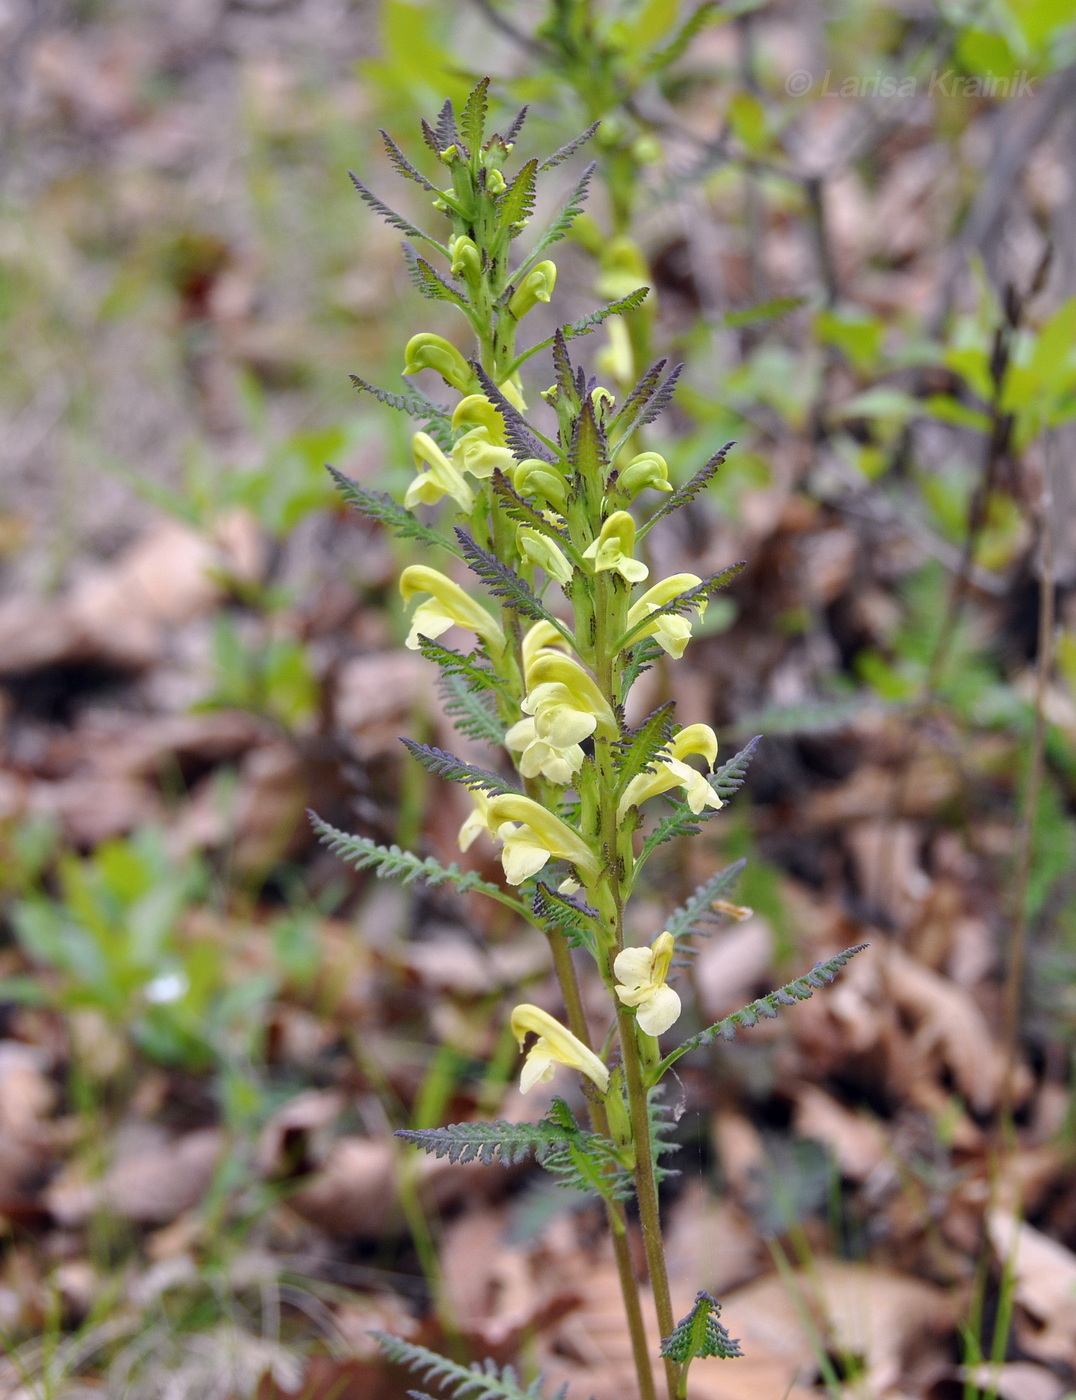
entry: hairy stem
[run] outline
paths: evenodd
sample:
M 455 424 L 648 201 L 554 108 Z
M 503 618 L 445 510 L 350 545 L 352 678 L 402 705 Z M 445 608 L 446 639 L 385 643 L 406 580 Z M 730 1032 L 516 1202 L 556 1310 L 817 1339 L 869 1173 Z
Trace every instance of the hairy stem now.
M 644 1322 L 627 1230 L 627 1221 L 623 1205 L 608 1199 L 605 1203 L 620 1287 L 625 1309 L 641 1400 L 657 1400 Z M 569 1028 L 582 1043 L 592 1049 L 574 965 L 566 941 L 554 933 L 548 933 L 548 939 L 566 1010 Z M 607 1137 L 611 1136 L 605 1108 L 588 1097 L 588 1109 L 592 1129 Z
M 669 1337 L 675 1326 L 662 1238 L 647 1096 L 636 1038 L 635 1021 L 624 1007 L 619 1007 L 617 1015 L 635 1148 L 635 1182 L 645 1254 L 661 1337 Z M 678 1365 L 667 1357 L 664 1364 L 670 1400 L 677 1400 Z

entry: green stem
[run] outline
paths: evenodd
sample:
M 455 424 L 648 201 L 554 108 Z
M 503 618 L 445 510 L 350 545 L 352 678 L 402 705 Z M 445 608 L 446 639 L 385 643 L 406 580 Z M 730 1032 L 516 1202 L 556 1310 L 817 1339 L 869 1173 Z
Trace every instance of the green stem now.
M 606 1199 L 605 1204 L 620 1287 L 623 1299 L 641 1400 L 657 1400 L 643 1316 L 627 1230 L 627 1220 L 622 1203 Z M 565 1005 L 569 1028 L 581 1042 L 591 1048 L 589 1034 L 575 969 L 567 943 L 558 934 L 550 932 L 547 936 Z M 611 1137 L 605 1108 L 588 1097 L 588 1109 L 592 1130 L 606 1137 Z
M 657 1186 L 654 1165 L 647 1095 L 637 1043 L 635 1020 L 624 1007 L 618 1007 L 617 1014 L 635 1149 L 635 1183 L 644 1248 L 660 1333 L 663 1338 L 671 1335 L 675 1325 L 662 1239 Z M 678 1400 L 679 1366 L 666 1357 L 664 1365 L 670 1400 Z

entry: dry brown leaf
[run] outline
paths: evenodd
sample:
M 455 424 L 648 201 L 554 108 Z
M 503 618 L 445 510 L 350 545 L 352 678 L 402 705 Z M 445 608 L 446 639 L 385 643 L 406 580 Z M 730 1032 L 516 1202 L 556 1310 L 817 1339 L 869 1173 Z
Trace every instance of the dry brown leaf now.
M 1060 1243 L 1023 1222 L 1006 1210 L 989 1211 L 987 1218 L 988 1233 L 999 1263 L 1006 1264 L 1013 1270 L 1016 1300 L 1034 1320 L 1034 1326 L 1018 1326 L 1018 1338 L 1026 1352 L 1041 1360 L 1071 1364 L 1076 1354 L 1076 1255 Z
M 996 1106 L 1005 1072 L 1005 1057 L 982 1012 L 965 989 L 927 968 L 891 943 L 882 958 L 886 983 L 895 1004 L 916 1027 L 911 1044 L 920 1065 L 919 1074 L 927 1077 L 942 1067 L 950 1071 L 957 1087 L 977 1112 L 986 1113 Z M 1022 1066 L 1015 1077 L 1018 1102 L 1031 1085 L 1026 1068 Z
M 904 928 L 918 912 L 931 887 L 931 881 L 921 867 L 919 857 L 922 835 L 919 828 L 909 822 L 861 821 L 847 828 L 843 836 L 851 850 L 861 893 L 871 906 L 882 911 L 894 928 Z
M 79 848 L 93 847 L 110 838 L 125 835 L 137 827 L 160 819 L 161 809 L 158 799 L 143 783 L 120 777 L 90 775 L 53 782 L 38 781 L 30 787 L 27 809 L 31 814 L 53 818 L 59 822 L 68 841 Z
M 324 1164 L 314 1178 L 289 1197 L 288 1204 L 299 1216 L 336 1237 L 355 1237 L 378 1238 L 398 1228 L 400 1221 L 396 1182 L 397 1149 L 388 1140 L 347 1135 L 334 1144 Z
M 282 1172 L 294 1173 L 311 1154 L 317 1155 L 317 1147 L 308 1140 L 329 1129 L 339 1117 L 345 1104 L 342 1094 L 334 1090 L 307 1090 L 286 1103 L 271 1116 L 260 1134 L 255 1156 L 256 1168 L 264 1175 L 278 1175 Z
M 797 1272 L 789 1283 L 774 1274 L 727 1295 L 722 1320 L 734 1336 L 739 1336 L 748 1355 L 756 1349 L 783 1358 L 800 1370 L 800 1380 L 818 1373 L 817 1350 L 820 1344 L 833 1353 L 857 1357 L 864 1365 L 864 1393 L 880 1396 L 900 1382 L 906 1359 L 919 1356 L 929 1338 L 946 1334 L 954 1325 L 956 1304 L 951 1296 L 918 1279 L 873 1266 L 820 1259 L 809 1273 Z
M 953 764 L 939 755 L 924 755 L 906 766 L 899 777 L 890 769 L 865 764 L 856 769 L 850 778 L 834 788 L 814 792 L 803 810 L 803 819 L 812 826 L 842 826 L 849 821 L 896 817 L 911 818 L 930 816 L 939 806 L 957 793 L 961 785 L 961 776 Z
M 66 1168 L 48 1187 L 42 1196 L 53 1217 L 66 1226 L 82 1225 L 94 1211 L 103 1208 L 124 1219 L 144 1225 L 167 1224 L 198 1203 L 208 1189 L 223 1149 L 223 1136 L 217 1128 L 200 1129 L 174 1139 L 160 1128 L 136 1123 L 120 1130 L 113 1141 L 114 1157 L 102 1180 L 90 1181 L 77 1163 Z
M 798 1136 L 819 1141 L 830 1148 L 844 1176 L 856 1181 L 864 1181 L 891 1156 L 886 1134 L 879 1124 L 863 1114 L 847 1108 L 815 1085 L 804 1085 L 796 1091 L 794 1126 Z
M 695 963 L 694 976 L 701 1010 L 709 1020 L 716 1020 L 741 1006 L 753 997 L 759 984 L 765 980 L 774 956 L 774 938 L 771 926 L 762 918 L 757 916 L 713 936 L 701 949 Z
M 399 733 L 418 704 L 428 705 L 431 695 L 431 669 L 423 658 L 412 652 L 399 650 L 356 658 L 341 667 L 337 680 L 335 715 L 337 723 L 349 732 L 360 757 L 367 758 L 400 752 Z
M 715 1197 L 702 1182 L 692 1181 L 670 1207 L 664 1230 L 665 1249 L 670 1280 L 680 1291 L 704 1289 L 717 1296 L 754 1278 L 768 1261 L 768 1256 L 748 1215 L 732 1201 Z
M 1051 1371 L 1029 1362 L 1013 1362 L 994 1367 L 987 1364 L 959 1369 L 955 1375 L 959 1380 L 971 1379 L 982 1391 L 994 1391 L 1001 1400 L 1060 1400 L 1069 1390 L 1064 1381 Z

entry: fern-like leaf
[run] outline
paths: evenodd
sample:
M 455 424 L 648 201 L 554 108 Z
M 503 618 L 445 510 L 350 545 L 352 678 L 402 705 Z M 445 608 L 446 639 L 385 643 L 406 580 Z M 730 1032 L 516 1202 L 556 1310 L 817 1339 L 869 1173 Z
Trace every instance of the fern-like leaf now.
M 537 620 L 544 620 L 561 629 L 556 619 L 542 604 L 526 582 L 493 554 L 482 549 L 466 531 L 457 526 L 455 531 L 462 556 L 472 570 L 482 581 L 492 596 L 517 614 Z
M 525 525 L 557 542 L 562 547 L 569 544 L 567 533 L 557 528 L 548 521 L 545 515 L 517 492 L 508 478 L 496 468 L 491 478 L 491 490 L 500 503 L 505 515 L 516 523 Z
M 418 184 L 429 193 L 440 194 L 436 186 L 421 173 L 408 159 L 389 133 L 383 129 L 379 129 L 389 159 L 399 174 Z
M 469 789 L 501 794 L 508 793 L 517 793 L 521 790 L 507 782 L 497 774 L 467 763 L 449 752 L 430 745 L 422 744 L 404 737 L 402 742 L 421 765 L 429 772 L 448 781 L 455 782 Z
M 741 859 L 715 873 L 697 888 L 687 902 L 675 910 L 665 923 L 665 928 L 677 943 L 688 940 L 696 934 L 711 932 L 705 925 L 717 922 L 721 916 L 719 911 L 714 909 L 714 903 L 732 891 L 746 864 L 746 859 Z M 691 947 L 677 951 L 693 954 L 696 950 Z
M 597 945 L 593 922 L 598 919 L 598 911 L 570 896 L 553 889 L 542 881 L 537 881 L 532 898 L 532 911 L 537 922 L 546 929 L 555 931 L 565 937 L 570 947 L 585 947 L 596 954 Z
M 314 830 L 330 851 L 357 870 L 372 869 L 379 878 L 399 879 L 405 886 L 420 879 L 433 887 L 447 882 L 460 892 L 475 890 L 503 901 L 504 893 L 500 887 L 482 879 L 475 871 L 464 871 L 455 863 L 445 866 L 433 858 L 424 859 L 395 845 L 382 846 L 367 838 L 342 832 L 310 812 L 310 817 Z
M 399 537 L 416 539 L 460 557 L 460 552 L 455 543 L 438 531 L 422 523 L 413 514 L 387 494 L 363 486 L 331 466 L 326 466 L 343 498 L 363 515 L 384 525 Z
M 586 199 L 588 186 L 596 168 L 596 162 L 591 162 L 584 170 L 579 180 L 554 220 L 541 236 L 532 252 L 517 272 L 517 278 L 521 277 L 540 261 L 542 255 L 547 248 L 567 235 L 582 209 Z
M 488 697 L 476 691 L 461 672 L 442 675 L 438 682 L 444 710 L 451 718 L 456 729 L 461 733 L 476 740 L 492 745 L 503 744 L 504 727 Z
M 669 495 L 662 507 L 639 529 L 638 533 L 643 534 L 659 520 L 675 512 L 687 504 L 703 491 L 724 462 L 728 453 L 735 444 L 730 441 L 709 459 L 690 480 Z
M 518 112 L 500 139 L 506 145 L 514 145 L 517 140 L 527 118 L 530 106 L 524 105 Z
M 651 364 L 633 388 L 609 426 L 611 432 L 619 432 L 625 423 L 630 421 L 657 388 L 668 360 L 664 357 Z
M 349 177 L 363 201 L 386 222 L 411 238 L 418 239 L 428 243 L 447 257 L 449 252 L 440 242 L 417 227 L 378 198 L 354 173 L 349 171 Z
M 504 423 L 506 440 L 517 459 L 538 458 L 551 463 L 554 459 L 551 448 L 540 439 L 517 408 L 508 401 L 480 364 L 475 364 L 476 374 L 484 394 L 499 412 Z
M 621 667 L 621 681 L 623 694 L 626 698 L 639 676 L 651 668 L 654 663 L 662 654 L 663 650 L 658 642 L 652 637 L 646 637 L 629 649 L 626 655 L 626 659 Z
M 533 214 L 536 191 L 537 160 L 533 158 L 525 163 L 497 201 L 498 234 L 500 243 L 517 235 Z
M 606 476 L 609 461 L 606 436 L 596 417 L 593 400 L 587 395 L 582 398 L 581 408 L 573 424 L 572 437 L 568 453 L 568 464 L 572 473 L 583 479 L 595 479 Z
M 350 380 L 356 388 L 369 394 L 385 405 L 421 421 L 431 422 L 435 421 L 451 424 L 451 415 L 445 407 L 428 398 L 421 390 L 411 387 L 400 393 L 391 392 L 374 385 L 357 375 L 349 375 Z
M 667 746 L 673 736 L 675 725 L 675 705 L 670 701 L 654 710 L 635 731 L 631 731 L 616 743 L 617 769 L 617 792 L 621 793 L 633 778 L 644 772 L 653 771 L 653 763 Z
M 592 138 L 600 125 L 600 120 L 594 122 L 584 131 L 560 147 L 539 166 L 539 171 L 543 173 L 556 167 L 568 159 L 588 141 Z
M 664 359 L 651 368 L 637 386 L 610 426 L 611 437 L 615 437 L 613 455 L 630 435 L 651 422 L 661 413 L 672 399 L 678 379 L 684 368 L 683 364 L 675 365 L 664 379 L 655 382 L 654 370 L 665 365 Z
M 452 676 L 461 678 L 471 690 L 481 692 L 506 691 L 507 682 L 498 677 L 492 669 L 476 658 L 481 656 L 480 652 L 464 654 L 420 634 L 418 640 L 420 653 L 440 669 L 442 677 Z
M 459 128 L 470 155 L 476 156 L 481 149 L 488 110 L 488 92 L 490 81 L 489 77 L 483 77 L 469 95 L 460 118 Z
M 453 283 L 419 255 L 409 242 L 405 241 L 402 245 L 405 263 L 411 280 L 422 295 L 428 299 L 449 302 L 468 313 L 470 307 L 461 288 Z
M 542 1400 L 540 1376 L 524 1389 L 511 1365 L 501 1369 L 491 1360 L 466 1367 L 419 1345 L 379 1331 L 371 1331 L 376 1343 L 387 1360 L 419 1373 L 424 1383 L 434 1382 L 454 1400 Z
M 743 1007 L 691 1037 L 662 1060 L 656 1072 L 660 1075 L 684 1054 L 709 1045 L 719 1038 L 726 1041 L 733 1040 L 737 1030 L 750 1028 L 758 1024 L 759 1020 L 776 1018 L 782 1009 L 810 998 L 814 992 L 832 982 L 840 970 L 850 959 L 870 945 L 863 943 L 848 948 L 829 960 L 816 963 L 809 972 Z
M 711 817 L 717 809 L 705 808 L 701 813 L 695 814 L 686 802 L 679 802 L 659 824 L 643 844 L 639 860 L 644 860 L 656 846 L 678 837 L 699 834 L 701 823 Z M 757 735 L 744 748 L 711 774 L 708 780 L 722 801 L 726 801 L 742 786 L 748 766 L 762 737 Z
M 715 594 L 730 584 L 746 566 L 746 561 L 738 561 L 718 574 L 711 576 L 662 605 L 652 609 L 645 620 L 637 624 L 627 636 L 636 633 L 658 616 L 667 615 L 684 615 L 697 608 Z
M 709 781 L 722 801 L 726 801 L 742 787 L 745 780 L 747 770 L 763 737 L 757 734 L 740 750 L 731 758 L 713 772 Z
M 464 145 L 455 121 L 455 113 L 451 100 L 446 99 L 439 112 L 435 129 L 438 142 L 442 151 L 451 145 L 455 145 L 460 149 Z
M 606 305 L 577 320 L 562 326 L 561 331 L 565 339 L 569 339 L 589 334 L 611 316 L 625 314 L 638 308 L 645 300 L 651 289 L 647 286 L 641 286 L 623 297 Z
M 671 1177 L 680 1175 L 680 1171 L 662 1165 L 662 1158 L 681 1151 L 681 1144 L 671 1140 L 668 1135 L 676 1125 L 677 1119 L 675 1110 L 664 1101 L 665 1085 L 651 1086 L 647 1093 L 647 1109 L 656 1182 L 660 1184 Z
M 661 1342 L 660 1355 L 681 1365 L 688 1365 L 695 1358 L 713 1357 L 723 1359 L 732 1359 L 743 1355 L 739 1341 L 732 1338 L 718 1319 L 722 1305 L 706 1291 L 700 1291 L 691 1310 L 676 1326 L 673 1332 Z

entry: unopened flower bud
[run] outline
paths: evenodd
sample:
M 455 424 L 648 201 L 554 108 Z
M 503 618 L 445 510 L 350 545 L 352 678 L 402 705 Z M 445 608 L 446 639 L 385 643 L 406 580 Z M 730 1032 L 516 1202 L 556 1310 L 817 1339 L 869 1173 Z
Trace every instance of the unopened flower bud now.
M 405 350 L 405 360 L 404 375 L 411 375 L 428 368 L 437 371 L 446 382 L 462 393 L 466 393 L 472 388 L 473 370 L 460 351 L 443 337 L 432 333 L 420 333 L 409 340 Z
M 557 270 L 553 261 L 548 260 L 540 263 L 530 271 L 517 288 L 509 303 L 509 310 L 517 320 L 522 319 L 538 302 L 549 303 L 556 282 Z

